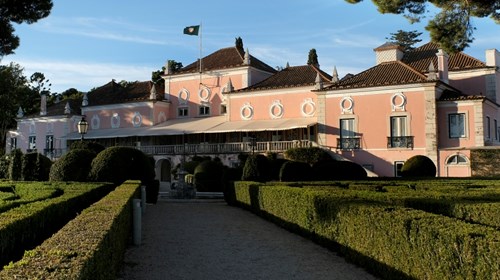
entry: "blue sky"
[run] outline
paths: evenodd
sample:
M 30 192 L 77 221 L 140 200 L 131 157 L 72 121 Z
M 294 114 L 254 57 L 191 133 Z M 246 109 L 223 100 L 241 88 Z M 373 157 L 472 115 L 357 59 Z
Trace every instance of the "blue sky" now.
M 336 66 L 341 77 L 348 73 L 357 73 L 375 65 L 373 49 L 383 44 L 390 35 L 398 30 L 417 30 L 425 33 L 420 37 L 425 43 L 430 39 L 424 28 L 426 21 L 412 25 L 400 15 L 379 14 L 373 4 L 368 0 L 356 5 L 349 4 L 343 0 L 277 0 L 231 1 L 227 0 L 197 1 L 191 0 L 177 1 L 87 0 L 83 1 L 65 0 L 55 0 L 50 16 L 31 25 L 24 24 L 15 26 L 17 34 L 22 41 L 15 54 L 3 57 L 1 64 L 16 62 L 25 68 L 25 75 L 29 76 L 34 72 L 43 72 L 52 84 L 51 92 L 60 92 L 70 88 L 86 91 L 104 84 L 111 80 L 142 81 L 150 79 L 152 71 L 160 69 L 168 59 L 172 59 L 187 65 L 199 58 L 199 37 L 183 35 L 183 27 L 202 23 L 202 50 L 204 56 L 222 48 L 233 46 L 236 37 L 240 36 L 252 55 L 262 60 L 271 66 L 302 65 L 306 63 L 309 50 L 315 47 L 322 70 L 331 73 Z M 476 41 L 464 52 L 484 61 L 484 50 L 493 48 L 500 49 L 500 26 L 489 19 L 474 19 Z

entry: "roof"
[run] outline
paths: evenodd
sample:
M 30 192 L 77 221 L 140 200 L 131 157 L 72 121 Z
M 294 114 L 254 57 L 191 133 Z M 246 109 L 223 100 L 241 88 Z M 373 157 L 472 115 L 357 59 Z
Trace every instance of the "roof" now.
M 221 49 L 209 55 L 202 58 L 202 65 L 203 71 L 215 70 L 224 69 L 234 68 L 238 67 L 245 66 L 244 61 L 244 51 L 235 47 L 230 47 Z M 267 72 L 274 73 L 277 71 L 274 68 L 266 64 L 260 60 L 251 55 L 250 56 L 250 66 Z M 195 73 L 199 71 L 199 58 L 197 61 L 186 66 L 175 72 L 173 75 L 189 73 Z
M 375 66 L 351 77 L 343 79 L 336 83 L 324 89 L 342 89 L 359 88 L 394 85 L 428 82 L 429 82 L 426 76 L 407 65 L 399 61 L 394 61 L 390 62 L 385 62 Z
M 234 91 L 235 92 L 241 92 L 259 90 L 274 89 L 295 87 L 306 86 L 311 86 L 315 84 L 316 77 L 319 73 L 321 79 L 323 83 L 331 83 L 332 78 L 333 77 L 323 71 L 312 65 L 304 65 L 302 66 L 287 67 L 273 75 L 262 81 L 249 87 Z
M 439 45 L 431 42 L 423 45 L 413 50 L 408 52 L 403 56 L 402 61 L 410 66 L 423 73 L 427 73 L 431 60 L 437 70 L 437 58 L 436 54 L 438 51 Z M 470 69 L 485 68 L 489 67 L 485 63 L 462 52 L 460 52 L 453 54 L 449 55 L 448 67 L 449 71 L 456 71 Z
M 117 83 L 114 80 L 106 84 L 89 92 L 88 95 L 89 106 L 93 106 L 124 103 L 143 101 L 149 100 L 152 87 L 154 86 L 157 93 L 157 100 L 163 99 L 164 87 L 149 81 L 128 83 L 124 86 Z
M 81 98 L 72 98 L 68 99 L 65 99 L 47 106 L 46 114 L 42 116 L 39 112 L 38 112 L 34 114 L 25 115 L 24 118 L 50 117 L 52 116 L 75 115 L 80 115 L 81 113 L 80 107 L 81 105 Z M 65 108 L 67 103 L 69 103 L 70 109 L 70 113 L 68 114 L 65 113 Z

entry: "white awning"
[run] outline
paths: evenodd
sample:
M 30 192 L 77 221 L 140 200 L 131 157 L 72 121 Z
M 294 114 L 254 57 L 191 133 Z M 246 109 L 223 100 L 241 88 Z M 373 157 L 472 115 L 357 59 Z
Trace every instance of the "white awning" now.
M 305 128 L 312 125 L 316 124 L 317 120 L 314 118 L 296 118 L 292 119 L 284 119 L 262 120 L 248 120 L 225 122 L 204 132 L 207 133 L 211 133 L 230 132 L 235 131 L 239 132 L 262 131 L 276 131 L 293 129 L 298 128 Z
M 95 139 L 146 136 L 177 135 L 203 133 L 245 132 L 258 131 L 275 131 L 299 128 L 304 128 L 316 124 L 317 120 L 314 118 L 278 119 L 268 120 L 226 121 L 226 116 L 215 116 L 217 117 L 175 119 L 167 121 L 152 127 L 123 128 L 90 130 L 84 136 L 85 139 Z M 69 133 L 65 138 L 71 140 L 76 140 L 82 138 L 78 132 Z

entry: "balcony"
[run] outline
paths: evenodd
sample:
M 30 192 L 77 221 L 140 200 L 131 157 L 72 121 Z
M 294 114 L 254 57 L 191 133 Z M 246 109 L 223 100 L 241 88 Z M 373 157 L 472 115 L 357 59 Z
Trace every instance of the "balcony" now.
M 387 137 L 387 147 L 390 148 L 402 148 L 413 149 L 414 145 L 414 136 L 394 136 L 390 137 Z
M 361 148 L 360 146 L 361 140 L 360 142 L 360 137 L 348 137 L 344 138 L 337 138 L 337 149 L 342 150 L 356 150 Z
M 57 149 L 51 148 L 53 149 L 45 149 L 43 150 L 43 154 L 47 157 L 53 160 L 60 158 L 62 155 L 66 153 L 66 149 Z
M 176 145 L 164 145 L 142 146 L 136 146 L 136 148 L 149 155 L 181 155 L 185 154 L 190 155 L 213 154 L 227 154 L 252 153 L 283 152 L 291 148 L 302 147 L 308 147 L 312 146 L 312 142 L 308 140 L 295 140 L 291 141 L 279 141 L 259 142 L 255 142 L 255 146 L 253 146 L 252 142 L 218 143 L 207 143 Z

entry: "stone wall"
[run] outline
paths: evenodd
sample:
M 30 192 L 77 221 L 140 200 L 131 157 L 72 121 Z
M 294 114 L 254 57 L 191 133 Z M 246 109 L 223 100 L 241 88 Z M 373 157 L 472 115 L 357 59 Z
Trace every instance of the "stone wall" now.
M 500 177 L 500 147 L 495 147 L 497 148 L 479 149 L 475 150 L 471 150 L 471 166 L 472 176 L 498 177 Z

